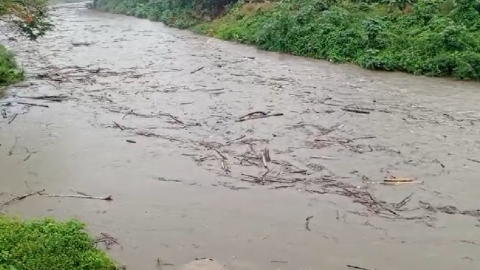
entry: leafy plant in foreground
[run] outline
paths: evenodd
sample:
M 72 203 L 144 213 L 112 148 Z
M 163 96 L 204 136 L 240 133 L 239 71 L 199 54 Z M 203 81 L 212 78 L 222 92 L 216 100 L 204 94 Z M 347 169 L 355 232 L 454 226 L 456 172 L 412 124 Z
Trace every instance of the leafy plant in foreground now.
M 33 269 L 38 270 L 50 270 L 54 269 L 71 270 L 112 270 L 117 269 L 115 265 L 103 252 L 96 249 L 93 241 L 83 229 L 84 225 L 76 221 L 60 222 L 49 219 L 30 221 L 22 221 L 4 216 L 0 216 L 0 270 L 29 270 Z

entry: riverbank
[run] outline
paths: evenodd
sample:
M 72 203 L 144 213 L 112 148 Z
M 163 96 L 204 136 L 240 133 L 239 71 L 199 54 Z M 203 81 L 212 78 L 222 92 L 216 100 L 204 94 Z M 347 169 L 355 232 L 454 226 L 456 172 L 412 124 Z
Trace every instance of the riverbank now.
M 113 270 L 117 269 L 114 263 L 109 259 L 105 253 L 95 248 L 95 242 L 84 230 L 84 225 L 76 221 L 60 222 L 52 220 L 46 219 L 30 221 L 24 221 L 4 216 L 0 216 L 0 244 L 2 251 L 0 254 L 0 269 L 27 269 L 46 270 L 55 269 L 72 270 L 76 269 L 95 270 Z
M 18 67 L 16 62 L 15 62 L 13 54 L 8 51 L 4 46 L 0 44 L 0 98 L 3 94 L 4 86 L 20 81 L 23 77 L 23 72 Z
M 150 1 L 146 0 L 126 1 L 99 0 L 96 7 L 100 10 L 146 18 L 180 28 L 189 28 L 196 32 L 224 39 L 257 46 L 262 49 L 281 52 L 340 63 L 346 62 L 353 63 L 367 69 L 405 72 L 420 75 L 453 77 L 466 80 L 480 80 L 480 14 L 475 8 L 476 2 L 472 0 L 452 1 L 400 1 L 382 5 L 379 1 L 351 1 L 291 0 L 276 2 L 254 3 L 239 3 L 226 9 L 197 0 L 187 4 L 170 0 Z
M 7 118 L 0 117 L 0 188 L 3 202 L 26 193 L 25 179 L 33 191 L 45 189 L 52 194 L 82 193 L 102 197 L 112 194 L 113 202 L 62 197 L 32 196 L 8 206 L 8 214 L 27 218 L 54 217 L 61 220 L 76 218 L 86 223 L 92 237 L 108 233 L 122 244 L 107 251 L 111 258 L 128 269 L 177 269 L 196 258 L 215 258 L 229 269 L 241 270 L 314 269 L 332 270 L 345 269 L 347 264 L 372 269 L 479 269 L 480 246 L 471 244 L 480 241 L 472 232 L 478 224 L 477 214 L 480 165 L 476 150 L 479 146 L 477 129 L 480 121 L 478 83 L 458 82 L 449 79 L 416 77 L 401 73 L 369 72 L 357 67 L 266 52 L 251 47 L 192 34 L 145 20 L 87 10 L 84 3 L 58 5 L 52 11 L 52 21 L 57 27 L 38 43 L 6 41 L 29 76 L 25 84 L 9 87 L 9 98 L 0 104 Z M 384 185 L 382 180 L 395 177 L 413 180 L 397 185 Z M 268 175 L 260 155 L 266 147 L 269 151 Z M 60 101 L 34 97 L 60 96 Z

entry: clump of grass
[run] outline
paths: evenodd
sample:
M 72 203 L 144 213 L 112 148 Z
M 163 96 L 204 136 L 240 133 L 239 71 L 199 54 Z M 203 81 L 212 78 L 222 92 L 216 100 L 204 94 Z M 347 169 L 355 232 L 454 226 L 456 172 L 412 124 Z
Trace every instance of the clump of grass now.
M 20 81 L 23 77 L 23 71 L 19 69 L 14 59 L 13 54 L 8 51 L 4 46 L 0 45 L 0 86 L 11 84 Z
M 71 270 L 112 270 L 117 269 L 113 261 L 109 259 L 105 253 L 95 248 L 94 240 L 84 231 L 84 225 L 77 221 L 60 222 L 49 219 L 26 221 L 4 216 L 0 216 L 0 269 L 4 270 L 50 270 L 54 269 Z

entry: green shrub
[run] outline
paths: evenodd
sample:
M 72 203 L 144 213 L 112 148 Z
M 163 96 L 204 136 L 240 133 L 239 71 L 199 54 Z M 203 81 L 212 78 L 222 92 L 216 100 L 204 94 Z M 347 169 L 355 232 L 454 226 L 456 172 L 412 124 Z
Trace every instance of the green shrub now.
M 6 85 L 17 82 L 23 78 L 23 72 L 17 68 L 17 65 L 12 54 L 8 52 L 6 48 L 1 45 L 0 46 L 0 86 L 5 85 Z
M 227 6 L 227 13 L 211 22 L 210 19 L 220 6 L 235 2 L 231 0 L 98 0 L 106 6 L 112 5 L 121 6 L 122 10 L 135 10 L 124 3 L 137 4 L 142 3 L 148 6 L 148 18 L 165 22 L 166 24 L 182 28 L 186 28 L 200 24 L 195 30 L 224 39 L 255 45 L 263 49 L 288 53 L 337 62 L 351 62 L 366 68 L 393 71 L 401 71 L 432 76 L 451 76 L 461 79 L 480 80 L 479 60 L 480 54 L 480 4 L 473 0 L 352 0 L 348 1 L 330 0 L 285 0 L 268 3 L 248 3 L 240 2 L 232 6 Z M 202 17 L 198 14 L 209 14 Z
M 117 269 L 115 265 L 103 252 L 96 249 L 94 242 L 83 229 L 83 224 L 76 221 L 60 222 L 48 219 L 32 221 L 22 221 L 4 216 L 0 216 L 0 270 L 50 270 L 54 269 L 71 270 L 112 270 Z

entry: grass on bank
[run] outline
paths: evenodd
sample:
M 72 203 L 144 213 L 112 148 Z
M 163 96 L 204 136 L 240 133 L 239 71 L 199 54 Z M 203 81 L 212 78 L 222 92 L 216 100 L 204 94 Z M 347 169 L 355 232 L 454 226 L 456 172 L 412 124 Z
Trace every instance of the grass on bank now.
M 117 269 L 113 261 L 109 259 L 105 253 L 95 248 L 94 240 L 84 231 L 84 225 L 76 221 L 60 222 L 49 219 L 30 221 L 23 221 L 9 217 L 4 216 L 0 216 L 0 270 L 51 270 L 55 269 L 70 270 L 112 270 Z
M 475 8 L 475 2 L 467 0 L 419 0 L 411 4 L 394 4 L 341 1 L 303 0 L 300 5 L 299 0 L 285 0 L 273 6 L 246 11 L 245 5 L 238 5 L 209 29 L 217 37 L 256 45 L 265 50 L 277 51 L 337 62 L 351 62 L 368 69 L 397 71 L 434 76 L 451 76 L 461 79 L 480 80 L 480 14 Z
M 187 28 L 193 27 L 194 31 L 224 39 L 254 45 L 266 50 L 282 52 L 336 62 L 350 62 L 368 69 L 406 72 L 431 76 L 449 76 L 461 79 L 480 80 L 480 4 L 473 0 L 286 0 L 263 3 L 246 3 L 242 2 L 229 6 L 221 13 L 210 10 L 198 10 L 199 3 L 209 4 L 218 0 L 98 0 L 98 8 L 102 10 L 130 15 L 162 22 L 174 27 Z M 223 14 L 212 21 L 208 14 Z

